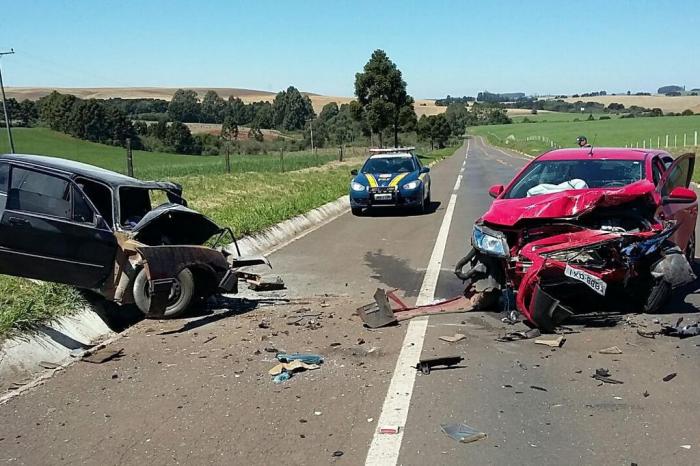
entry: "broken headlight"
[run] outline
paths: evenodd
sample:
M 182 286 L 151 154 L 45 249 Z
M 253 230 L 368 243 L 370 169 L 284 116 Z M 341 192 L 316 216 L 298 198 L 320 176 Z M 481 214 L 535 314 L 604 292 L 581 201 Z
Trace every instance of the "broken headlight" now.
M 473 229 L 472 238 L 472 245 L 478 250 L 483 253 L 494 256 L 503 258 L 507 258 L 509 254 L 509 250 L 505 236 L 503 233 L 489 229 L 483 226 L 475 225 Z
M 601 267 L 605 265 L 605 260 L 601 255 L 599 251 L 595 249 L 589 249 L 587 250 L 580 249 L 576 250 L 565 250 L 544 254 L 542 256 L 550 259 L 557 260 L 565 263 L 569 263 L 589 266 L 592 267 Z

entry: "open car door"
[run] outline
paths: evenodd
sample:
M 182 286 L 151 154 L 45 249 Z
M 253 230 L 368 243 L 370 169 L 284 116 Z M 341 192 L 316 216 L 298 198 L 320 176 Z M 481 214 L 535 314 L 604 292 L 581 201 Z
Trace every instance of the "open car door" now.
M 698 212 L 697 194 L 690 186 L 694 170 L 695 160 L 695 154 L 687 153 L 677 158 L 664 173 L 660 180 L 657 188 L 662 204 L 660 208 L 659 217 L 666 220 L 676 220 L 679 226 L 671 239 L 682 249 L 686 250 L 690 244 L 694 249 L 695 237 L 695 228 Z

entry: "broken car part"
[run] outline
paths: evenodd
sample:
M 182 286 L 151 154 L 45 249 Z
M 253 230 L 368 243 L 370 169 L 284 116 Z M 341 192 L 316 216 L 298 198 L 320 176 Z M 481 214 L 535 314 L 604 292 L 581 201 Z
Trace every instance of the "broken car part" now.
M 458 423 L 454 424 L 441 424 L 441 430 L 452 439 L 462 443 L 469 443 L 483 439 L 487 437 L 487 434 L 462 423 Z
M 464 358 L 460 356 L 439 356 L 437 357 L 423 358 L 419 360 L 418 364 L 416 368 L 426 375 L 430 374 L 431 370 L 436 367 L 445 366 L 446 368 L 450 368 L 460 363 Z

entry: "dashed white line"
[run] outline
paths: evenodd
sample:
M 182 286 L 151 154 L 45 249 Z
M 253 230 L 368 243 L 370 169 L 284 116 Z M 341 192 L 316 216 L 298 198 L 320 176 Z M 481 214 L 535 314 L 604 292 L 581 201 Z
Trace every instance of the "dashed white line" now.
M 399 433 L 391 435 L 375 433 L 369 449 L 365 464 L 369 466 L 392 466 L 397 464 L 416 376 L 416 366 L 420 357 L 428 323 L 428 316 L 415 318 L 409 321 L 407 330 L 378 422 L 378 426 L 400 426 Z M 460 173 L 457 178 L 434 246 L 417 300 L 416 305 L 424 305 L 433 301 L 452 219 L 457 199 L 457 192 L 461 184 L 462 177 Z M 469 154 L 469 142 L 468 140 L 464 164 Z

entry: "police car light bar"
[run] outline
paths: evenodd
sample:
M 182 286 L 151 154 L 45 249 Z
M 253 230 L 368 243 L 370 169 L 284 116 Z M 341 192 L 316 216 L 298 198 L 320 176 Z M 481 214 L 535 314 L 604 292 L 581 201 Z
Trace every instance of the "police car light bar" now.
M 415 150 L 415 147 L 396 147 L 394 148 L 371 148 L 370 147 L 369 152 L 374 154 L 387 153 L 402 153 L 411 152 Z

